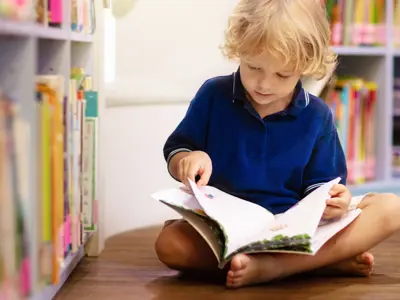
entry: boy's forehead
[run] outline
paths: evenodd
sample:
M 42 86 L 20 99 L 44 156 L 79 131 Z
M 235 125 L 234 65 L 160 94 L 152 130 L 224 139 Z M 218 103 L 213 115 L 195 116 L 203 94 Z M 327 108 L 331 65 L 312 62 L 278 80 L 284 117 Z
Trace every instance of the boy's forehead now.
M 241 59 L 244 62 L 248 63 L 253 64 L 258 67 L 268 69 L 273 69 L 277 71 L 285 71 L 290 72 L 294 70 L 294 66 L 293 65 L 289 63 L 289 64 L 286 63 L 284 58 L 282 57 L 276 57 L 267 53 L 262 53 L 264 54 L 249 56 L 242 56 Z

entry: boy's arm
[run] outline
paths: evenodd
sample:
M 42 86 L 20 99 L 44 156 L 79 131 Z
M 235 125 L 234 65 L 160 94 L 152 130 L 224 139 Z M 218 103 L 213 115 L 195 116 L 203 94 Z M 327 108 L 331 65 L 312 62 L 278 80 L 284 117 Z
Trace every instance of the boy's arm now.
M 344 185 L 346 184 L 347 176 L 347 167 L 345 155 L 338 136 L 337 130 L 331 118 L 329 118 L 324 134 L 320 137 L 315 146 L 310 160 L 305 169 L 303 179 L 303 197 L 307 195 L 320 186 L 338 177 L 342 177 L 340 183 Z
M 184 117 L 166 141 L 163 150 L 164 157 L 167 163 L 168 171 L 175 180 L 177 177 L 176 171 L 179 160 L 187 155 L 192 151 L 198 150 L 201 151 L 205 151 L 207 132 L 208 128 L 210 107 L 212 99 L 213 90 L 214 86 L 212 80 L 207 80 L 200 88 L 191 102 L 187 111 Z

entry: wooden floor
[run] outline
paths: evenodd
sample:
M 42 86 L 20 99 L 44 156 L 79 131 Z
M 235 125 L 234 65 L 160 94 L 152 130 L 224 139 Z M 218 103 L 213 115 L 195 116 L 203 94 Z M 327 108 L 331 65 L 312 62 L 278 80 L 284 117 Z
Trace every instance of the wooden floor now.
M 57 297 L 56 300 L 85 300 L 89 299 L 136 300 L 173 300 L 188 299 L 197 300 L 230 299 L 234 296 L 239 300 L 256 298 L 272 300 L 277 299 L 311 299 L 315 300 L 376 299 L 400 299 L 400 233 L 390 239 L 372 251 L 376 258 L 376 265 L 375 274 L 370 278 L 331 278 L 313 277 L 294 278 L 278 283 L 235 290 L 227 290 L 224 286 L 217 283 L 206 283 L 180 278 L 176 272 L 168 270 L 159 263 L 152 248 L 159 228 L 150 228 L 141 230 L 123 233 L 110 239 L 107 243 L 104 251 L 99 258 L 84 258 Z

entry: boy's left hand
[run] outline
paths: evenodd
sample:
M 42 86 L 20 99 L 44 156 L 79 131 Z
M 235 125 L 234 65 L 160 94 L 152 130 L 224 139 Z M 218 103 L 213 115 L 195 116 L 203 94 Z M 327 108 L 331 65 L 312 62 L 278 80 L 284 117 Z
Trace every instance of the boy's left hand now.
M 336 218 L 340 217 L 347 212 L 351 201 L 351 194 L 347 187 L 341 184 L 335 184 L 330 191 L 331 198 L 327 200 L 327 204 L 322 218 L 327 220 Z

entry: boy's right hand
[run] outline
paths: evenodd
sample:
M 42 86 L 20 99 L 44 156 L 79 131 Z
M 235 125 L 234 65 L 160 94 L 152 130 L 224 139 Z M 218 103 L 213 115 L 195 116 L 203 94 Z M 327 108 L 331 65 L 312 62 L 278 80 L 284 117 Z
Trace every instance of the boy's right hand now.
M 177 175 L 179 180 L 189 188 L 188 178 L 195 182 L 195 178 L 198 174 L 201 177 L 197 183 L 198 186 L 203 186 L 207 185 L 211 176 L 212 170 L 212 164 L 211 159 L 208 154 L 202 151 L 192 151 L 185 156 L 179 160 L 177 167 Z

